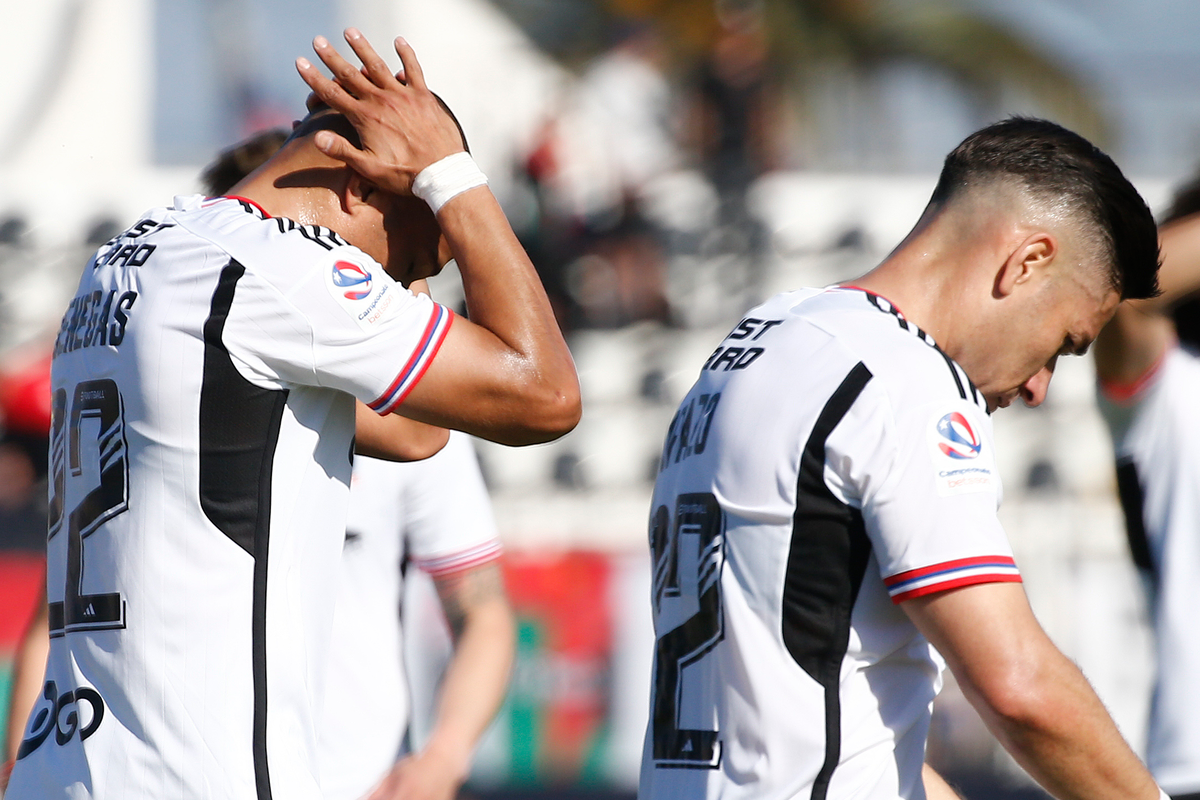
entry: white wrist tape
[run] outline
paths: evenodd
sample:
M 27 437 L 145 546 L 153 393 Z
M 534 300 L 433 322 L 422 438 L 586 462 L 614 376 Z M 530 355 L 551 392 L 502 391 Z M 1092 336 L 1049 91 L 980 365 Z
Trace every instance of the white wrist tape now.
M 414 195 L 426 201 L 436 215 L 445 203 L 462 192 L 488 183 L 487 179 L 468 152 L 461 152 L 446 157 L 422 170 L 414 179 L 412 189 Z
M 1160 800 L 1171 800 L 1170 796 L 1160 787 Z

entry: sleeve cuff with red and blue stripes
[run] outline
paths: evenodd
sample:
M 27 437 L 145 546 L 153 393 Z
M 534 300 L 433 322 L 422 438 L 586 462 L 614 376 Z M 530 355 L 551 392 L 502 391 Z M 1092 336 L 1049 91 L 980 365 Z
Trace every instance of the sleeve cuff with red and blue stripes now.
M 984 556 L 953 560 L 902 572 L 883 579 L 893 603 L 897 604 L 909 599 L 974 584 L 998 582 L 1022 582 L 1021 577 L 1013 559 L 1005 556 Z
M 394 412 L 420 380 L 428 368 L 441 345 L 454 319 L 454 315 L 451 310 L 435 302 L 433 312 L 419 342 L 408 361 L 392 383 L 377 399 L 367 404 L 371 409 L 382 416 Z

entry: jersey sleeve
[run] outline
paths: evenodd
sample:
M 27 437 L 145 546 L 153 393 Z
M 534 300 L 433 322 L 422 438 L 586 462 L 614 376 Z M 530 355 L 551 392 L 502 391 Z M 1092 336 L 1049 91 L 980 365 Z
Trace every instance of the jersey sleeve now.
M 452 323 L 454 314 L 425 295 L 415 295 L 391 279 L 379 264 L 358 249 L 333 240 L 314 255 L 312 246 L 298 250 L 292 242 L 283 243 L 278 257 L 282 262 L 292 257 L 293 274 L 281 274 L 276 263 L 257 270 L 250 268 L 238 279 L 223 338 L 228 349 L 247 373 L 266 381 L 330 387 L 352 394 L 381 415 L 395 410 L 421 378 L 436 355 Z
M 878 388 L 875 398 L 857 404 L 828 440 L 827 481 L 861 507 L 864 523 L 886 587 L 894 603 L 949 589 L 988 582 L 1019 582 L 1021 578 L 996 513 L 1002 492 L 995 464 L 990 420 L 979 406 L 966 400 L 933 401 L 898 410 Z
M 435 578 L 481 565 L 499 557 L 502 551 L 490 502 L 470 437 L 455 430 L 444 448 L 433 457 L 412 465 L 412 480 L 408 484 L 404 500 L 407 552 L 414 563 Z

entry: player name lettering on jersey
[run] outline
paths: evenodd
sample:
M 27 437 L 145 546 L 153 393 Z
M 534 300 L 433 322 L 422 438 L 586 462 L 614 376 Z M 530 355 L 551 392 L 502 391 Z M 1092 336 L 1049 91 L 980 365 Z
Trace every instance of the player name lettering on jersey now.
M 747 317 L 742 320 L 710 356 L 705 363 L 701 370 L 725 371 L 746 369 L 766 351 L 763 347 L 747 347 L 735 345 L 727 346 L 728 340 L 745 340 L 756 341 L 773 328 L 784 323 L 782 319 L 763 320 L 751 317 Z
M 674 416 L 669 426 L 659 466 L 659 473 L 672 464 L 704 452 L 714 413 L 722 395 L 718 392 L 686 400 Z
M 113 289 L 106 292 L 98 290 L 76 296 L 71 302 L 63 318 L 56 340 L 54 354 L 58 355 L 97 345 L 119 346 L 124 339 L 126 328 L 130 318 L 129 313 L 138 297 L 138 292 L 130 290 L 119 293 Z

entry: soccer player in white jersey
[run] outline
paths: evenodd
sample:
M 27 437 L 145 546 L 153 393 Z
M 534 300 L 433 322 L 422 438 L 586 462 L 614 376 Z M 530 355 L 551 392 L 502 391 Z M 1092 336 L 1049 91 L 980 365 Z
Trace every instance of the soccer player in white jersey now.
M 467 435 L 454 431 L 444 449 L 424 462 L 396 463 L 357 456 L 351 482 L 351 500 L 330 652 L 331 669 L 320 733 L 321 779 L 325 800 L 387 800 L 406 797 L 451 798 L 467 776 L 474 747 L 504 699 L 515 647 L 515 624 L 503 586 L 497 530 L 474 450 Z M 407 754 L 405 736 L 410 716 L 410 693 L 403 656 L 403 637 L 398 617 L 407 576 L 413 568 L 431 575 L 450 626 L 454 651 L 442 682 L 430 739 L 418 752 Z
M 309 115 L 275 157 L 236 187 L 241 199 L 178 198 L 172 208 L 152 210 L 93 257 L 60 329 L 54 362 L 48 593 L 51 649 L 42 699 L 30 717 L 8 798 L 320 798 L 316 743 L 336 574 L 345 528 L 356 396 L 381 415 L 399 411 L 430 425 L 459 428 L 514 445 L 545 440 L 571 429 L 579 415 L 578 379 L 536 274 L 463 146 L 457 126 L 428 89 L 411 48 L 396 40 L 407 83 L 400 82 L 358 33 L 350 29 L 346 36 L 364 68 L 351 67 L 320 37 L 313 46 L 336 78 L 328 81 L 306 60 L 297 63 L 306 82 L 330 108 Z M 463 275 L 470 322 L 395 283 L 434 272 L 453 255 Z M 386 421 L 363 444 L 383 453 L 392 450 Z
M 878 267 L 852 284 L 782 294 L 749 312 L 709 357 L 666 434 L 650 517 L 656 643 L 651 706 L 640 784 L 641 800 L 672 798 L 883 800 L 926 797 L 922 768 L 931 707 L 945 662 L 997 737 L 1041 785 L 1060 798 L 1154 800 L 1161 791 L 1119 734 L 1085 679 L 1048 639 L 1031 612 L 996 512 L 1000 496 L 989 413 L 1019 397 L 1032 406 L 1043 400 L 1057 356 L 1083 352 L 1122 298 L 1154 295 L 1158 245 L 1150 211 L 1110 159 L 1078 136 L 1046 121 L 1015 118 L 976 132 L 950 154 L 929 205 L 912 232 Z
M 1155 635 L 1156 677 L 1148 731 L 1147 764 L 1161 786 L 1177 800 L 1200 800 L 1200 632 L 1195 619 L 1200 607 L 1200 387 L 1200 303 L 1193 297 L 1200 289 L 1200 184 L 1194 183 L 1180 191 L 1159 227 L 1163 261 L 1159 281 L 1163 291 L 1157 298 L 1122 304 L 1096 340 L 1095 355 L 1100 388 L 1100 407 L 1112 433 L 1116 450 L 1118 485 L 1134 560 L 1145 574 Z

